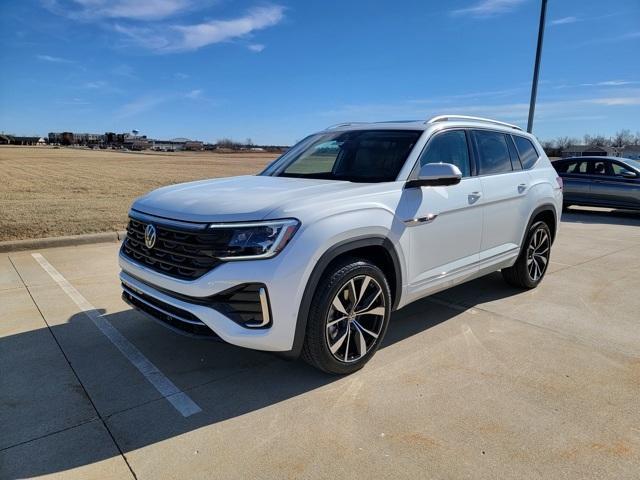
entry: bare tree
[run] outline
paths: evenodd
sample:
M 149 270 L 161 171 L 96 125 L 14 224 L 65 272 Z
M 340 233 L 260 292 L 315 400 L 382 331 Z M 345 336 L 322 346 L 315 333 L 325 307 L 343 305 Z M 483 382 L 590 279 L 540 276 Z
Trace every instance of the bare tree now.
M 607 146 L 610 144 L 610 140 L 600 134 L 594 135 L 585 134 L 583 138 L 586 145 L 593 146 Z
M 558 137 L 555 141 L 555 145 L 558 149 L 562 150 L 570 145 L 575 144 L 578 142 L 576 140 L 567 136 L 562 136 L 564 137 Z
M 634 136 L 629 129 L 618 130 L 611 139 L 611 145 L 615 147 L 622 147 L 626 145 L 632 144 L 634 141 Z
M 222 138 L 217 141 L 217 145 L 222 148 L 235 149 L 239 148 L 240 144 L 231 139 L 224 137 L 226 138 Z
M 555 146 L 556 142 L 552 140 L 545 140 L 541 141 L 541 143 L 542 146 L 545 151 L 550 150 L 555 148 Z

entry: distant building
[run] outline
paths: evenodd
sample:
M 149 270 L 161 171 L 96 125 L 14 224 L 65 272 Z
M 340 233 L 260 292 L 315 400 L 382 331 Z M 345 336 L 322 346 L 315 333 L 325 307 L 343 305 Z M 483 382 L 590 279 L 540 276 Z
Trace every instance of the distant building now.
M 35 136 L 20 136 L 1 134 L 0 137 L 0 144 L 7 145 L 37 145 L 41 137 Z
M 145 150 L 151 148 L 152 142 L 148 140 L 146 136 L 142 136 L 132 135 L 127 134 L 124 138 L 122 145 L 125 148 L 138 151 Z
M 148 139 L 145 135 L 140 136 L 136 132 L 132 134 L 128 133 L 121 133 L 107 132 L 103 134 L 87 133 L 61 132 L 51 132 L 47 135 L 49 144 L 60 145 L 72 145 L 99 146 L 102 148 L 112 147 L 127 148 L 131 150 L 139 150 L 152 149 L 158 151 L 178 151 L 187 150 L 198 151 L 203 150 L 204 146 L 203 142 L 193 140 L 186 138 L 176 138 L 169 140 Z
M 602 146 L 584 145 L 570 145 L 562 150 L 562 157 L 565 158 L 569 157 L 592 156 L 613 156 L 617 153 L 615 148 L 611 147 Z

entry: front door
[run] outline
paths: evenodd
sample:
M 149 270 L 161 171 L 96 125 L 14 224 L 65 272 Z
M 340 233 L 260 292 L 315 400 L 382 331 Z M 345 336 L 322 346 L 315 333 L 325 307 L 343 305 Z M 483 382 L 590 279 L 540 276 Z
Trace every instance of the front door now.
M 404 190 L 397 214 L 404 222 L 410 236 L 409 281 L 410 292 L 418 295 L 440 279 L 475 268 L 477 263 L 482 229 L 482 211 L 477 206 L 481 200 L 482 192 L 480 180 L 472 175 L 468 134 L 462 129 L 444 131 L 436 134 L 431 138 L 419 160 L 420 166 L 429 163 L 450 163 L 459 167 L 463 175 L 461 182 L 454 186 L 410 188 Z
M 607 206 L 629 207 L 636 208 L 640 205 L 638 199 L 640 196 L 640 183 L 637 178 L 627 178 L 623 176 L 623 172 L 634 173 L 621 163 L 611 161 L 607 159 L 601 160 L 593 158 L 589 169 L 591 173 L 591 195 L 593 202 Z

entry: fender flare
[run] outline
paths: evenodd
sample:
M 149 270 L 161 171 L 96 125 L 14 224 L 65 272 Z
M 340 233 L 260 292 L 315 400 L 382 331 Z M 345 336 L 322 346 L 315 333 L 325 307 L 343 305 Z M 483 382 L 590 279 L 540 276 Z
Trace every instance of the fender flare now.
M 293 344 L 291 350 L 278 353 L 285 358 L 294 359 L 300 355 L 305 338 L 307 321 L 312 300 L 323 273 L 331 262 L 341 255 L 360 248 L 374 246 L 383 246 L 391 258 L 396 278 L 392 311 L 396 309 L 402 293 L 402 271 L 398 255 L 394 245 L 388 238 L 381 235 L 367 235 L 353 238 L 337 243 L 324 252 L 313 269 L 307 281 L 298 312 L 297 317 Z
M 558 229 L 558 217 L 555 206 L 550 203 L 545 203 L 535 208 L 531 214 L 528 221 L 526 229 L 521 240 L 521 246 L 524 241 L 526 236 L 530 229 L 533 223 L 534 218 L 539 214 L 546 211 L 550 211 L 553 215 L 555 224 L 553 237 L 551 240 L 551 245 L 555 240 Z

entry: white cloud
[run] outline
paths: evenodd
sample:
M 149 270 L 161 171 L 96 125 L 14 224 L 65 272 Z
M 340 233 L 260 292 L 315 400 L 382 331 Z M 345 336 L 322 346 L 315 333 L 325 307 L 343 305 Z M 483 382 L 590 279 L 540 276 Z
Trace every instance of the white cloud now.
M 622 80 L 607 80 L 609 81 L 604 81 L 593 83 L 584 83 L 579 85 L 582 86 L 589 87 L 596 86 L 613 86 L 613 87 L 629 85 L 637 84 L 638 82 L 634 81 Z
M 134 80 L 138 79 L 133 68 L 128 65 L 125 64 L 114 67 L 110 72 L 114 75 Z
M 69 17 L 86 20 L 110 18 L 115 18 L 137 20 L 157 20 L 170 17 L 189 9 L 192 5 L 192 0 L 135 0 L 44 0 L 44 5 L 50 10 Z
M 629 106 L 640 105 L 640 96 L 628 96 L 626 97 L 611 97 L 599 98 L 588 100 L 589 103 L 608 106 Z
M 185 97 L 191 99 L 197 99 L 201 97 L 203 92 L 201 89 L 195 89 L 185 94 Z
M 244 15 L 234 19 L 226 20 L 214 20 L 198 24 L 190 25 L 159 26 L 147 27 L 133 27 L 117 24 L 114 28 L 120 33 L 127 36 L 130 40 L 136 44 L 149 49 L 164 53 L 196 50 L 205 46 L 232 40 L 246 36 L 256 31 L 276 25 L 284 18 L 284 7 L 276 5 L 257 7 L 250 10 Z
M 450 12 L 454 15 L 469 15 L 481 18 L 489 17 L 504 13 L 507 13 L 511 11 L 527 0 L 480 0 L 480 1 L 468 7 L 457 9 Z
M 114 116 L 119 119 L 131 117 L 150 111 L 169 103 L 173 102 L 184 101 L 182 99 L 197 100 L 199 104 L 214 106 L 218 105 L 215 101 L 204 96 L 204 91 L 201 89 L 194 89 L 185 93 L 177 92 L 170 93 L 164 92 L 149 93 L 138 97 L 133 100 L 122 105 L 116 110 Z
M 196 49 L 211 44 L 221 42 L 235 38 L 244 36 L 254 31 L 266 28 L 277 24 L 284 18 L 284 8 L 280 6 L 257 7 L 251 10 L 244 16 L 230 20 L 216 20 L 205 23 L 194 25 L 173 27 L 183 35 L 181 44 L 175 46 L 176 49 L 184 49 L 189 50 Z
M 44 55 L 38 54 L 40 55 L 36 55 L 36 58 L 42 61 L 44 61 L 52 63 L 67 63 L 65 64 L 75 63 L 74 61 L 67 59 L 48 55 Z
M 102 89 L 108 86 L 108 82 L 101 80 L 97 81 L 94 81 L 88 82 L 84 84 L 84 88 L 91 89 Z
M 261 44 L 249 44 L 247 48 L 251 51 L 256 53 L 260 53 L 261 52 L 265 49 L 265 45 Z
M 508 121 L 522 125 L 526 124 L 529 106 L 529 102 L 479 103 L 467 103 L 450 101 L 441 96 L 428 105 L 420 105 L 411 100 L 392 103 L 342 105 L 336 109 L 322 112 L 328 123 L 336 123 L 344 121 L 376 121 L 382 119 L 426 119 L 434 115 L 447 114 L 459 114 L 474 115 Z M 538 101 L 536 107 L 536 121 L 555 121 L 559 118 L 574 118 L 598 117 L 607 114 L 609 110 L 628 107 L 633 108 L 640 104 L 640 89 L 630 89 L 620 92 L 615 96 L 586 97 L 560 100 Z
M 178 72 L 174 74 L 174 77 L 178 79 L 183 80 L 188 79 L 190 76 L 187 74 L 180 72 Z
M 437 102 L 444 102 L 485 97 L 496 98 L 502 98 L 512 96 L 523 91 L 523 87 L 514 87 L 506 89 L 483 91 L 479 91 L 461 94 L 444 95 L 440 95 L 436 97 L 421 99 L 415 99 L 410 101 L 410 103 L 419 104 L 429 104 Z
M 574 16 L 566 16 L 568 17 L 564 17 L 553 20 L 549 24 L 553 26 L 557 25 L 561 25 L 575 23 L 581 20 Z
M 140 114 L 150 110 L 161 104 L 166 102 L 170 98 L 159 95 L 145 95 L 123 105 L 119 108 L 115 115 L 116 118 L 126 118 Z
M 578 47 L 582 47 L 587 46 L 604 44 L 622 42 L 632 40 L 640 39 L 640 31 L 634 31 L 619 35 L 607 37 L 598 38 L 594 38 L 581 43 L 576 45 Z
M 73 98 L 66 100 L 62 99 L 56 100 L 56 104 L 70 106 L 85 106 L 90 105 L 90 102 L 84 100 L 76 97 L 77 98 Z

